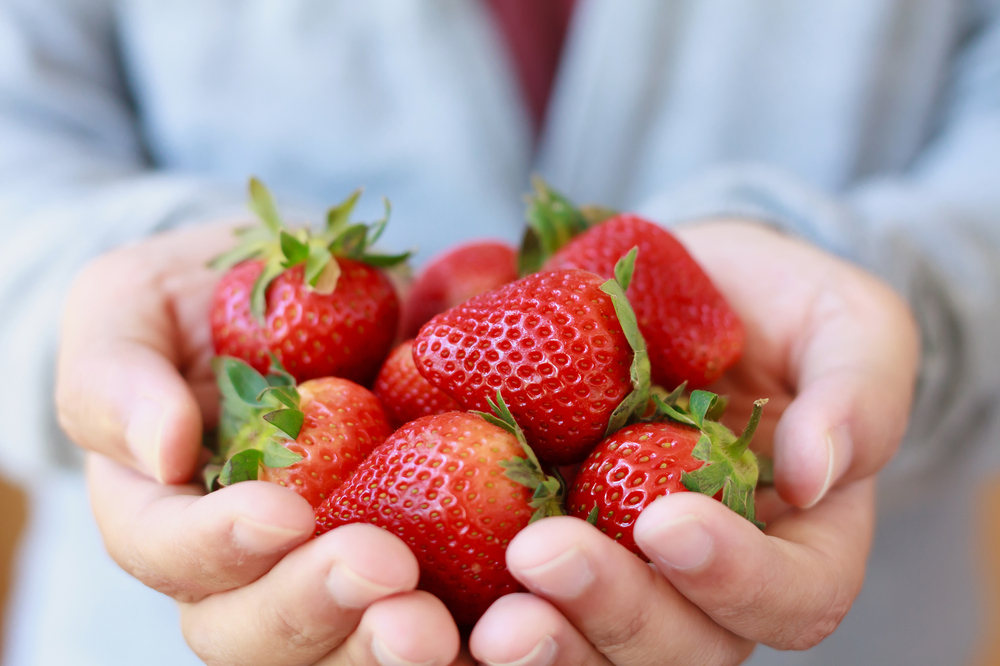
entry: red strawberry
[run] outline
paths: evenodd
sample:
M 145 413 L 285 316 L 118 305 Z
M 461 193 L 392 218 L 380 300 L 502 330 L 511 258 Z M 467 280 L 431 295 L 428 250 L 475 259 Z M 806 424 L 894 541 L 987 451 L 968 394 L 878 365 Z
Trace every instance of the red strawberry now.
M 497 288 L 518 279 L 516 250 L 505 243 L 486 241 L 462 245 L 432 259 L 414 283 L 405 304 L 402 330 L 405 337 L 414 337 L 422 326 L 434 316 L 466 301 L 475 296 Z
M 375 381 L 374 393 L 382 402 L 393 424 L 397 427 L 421 417 L 459 410 L 459 405 L 453 398 L 431 385 L 417 370 L 412 353 L 413 340 L 408 340 L 399 345 L 387 358 Z
M 562 485 L 553 477 L 546 477 L 502 403 L 498 411 L 504 418 L 456 412 L 419 418 L 398 430 L 361 465 L 356 472 L 317 512 L 317 535 L 347 523 L 362 522 L 378 525 L 398 536 L 411 547 L 420 565 L 420 587 L 438 596 L 448 607 L 459 625 L 472 625 L 498 597 L 521 589 L 505 566 L 505 550 L 510 540 L 533 519 L 561 514 Z
M 252 205 L 264 223 L 261 227 L 241 231 L 240 246 L 218 258 L 214 266 L 229 269 L 216 289 L 210 314 L 215 352 L 244 359 L 262 373 L 267 370 L 267 353 L 272 352 L 298 381 L 325 376 L 339 376 L 363 383 L 371 381 L 391 346 L 399 315 L 399 305 L 393 286 L 380 268 L 404 261 L 408 255 L 389 256 L 369 254 L 368 247 L 377 240 L 385 226 L 386 219 L 370 226 L 348 223 L 359 192 L 329 212 L 326 230 L 316 235 L 304 230 L 291 232 L 283 228 L 269 193 L 257 180 L 251 182 Z
M 690 412 L 660 402 L 658 417 L 670 420 L 641 423 L 627 426 L 599 444 L 585 461 L 575 479 L 567 500 L 569 514 L 588 520 L 628 549 L 646 559 L 633 540 L 633 526 L 642 510 L 656 499 L 670 493 L 694 491 L 717 497 L 735 511 L 755 523 L 754 490 L 758 477 L 757 457 L 747 448 L 759 420 L 765 399 L 757 402 L 747 427 L 739 439 L 719 423 L 707 419 L 706 413 L 714 406 L 716 395 L 697 390 L 692 393 Z
M 290 376 L 279 371 L 264 377 L 238 358 L 220 357 L 214 362 L 223 398 L 223 415 L 220 427 L 220 454 L 209 469 L 218 472 L 221 485 L 257 478 L 292 488 L 316 507 L 347 478 L 368 454 L 388 437 L 391 430 L 381 403 L 372 393 L 348 380 L 329 377 L 310 380 L 294 387 Z
M 263 268 L 263 263 L 254 259 L 238 264 L 225 273 L 215 289 L 210 317 L 215 354 L 241 358 L 261 373 L 265 373 L 270 365 L 269 348 L 264 330 L 252 316 L 250 310 L 250 297 L 253 287 Z
M 606 433 L 621 427 L 635 409 L 645 406 L 648 389 L 648 362 L 630 309 L 619 284 L 580 270 L 562 270 L 534 274 L 471 300 L 430 320 L 415 341 L 414 354 L 418 369 L 430 383 L 450 395 L 465 409 L 484 409 L 492 393 L 500 390 L 532 447 L 543 461 L 555 464 L 579 462 Z M 628 310 L 624 321 L 632 322 L 623 329 L 618 308 Z M 621 280 L 627 287 L 627 269 Z
M 677 239 L 662 227 L 632 214 L 615 215 L 588 229 L 584 214 L 559 195 L 538 184 L 541 191 L 532 204 L 534 212 L 528 216 L 536 225 L 534 236 L 548 235 L 547 249 L 538 251 L 535 259 L 549 257 L 544 264 L 545 269 L 579 268 L 610 278 L 617 260 L 635 246 L 640 250 L 628 296 L 649 349 L 653 382 L 665 386 L 675 386 L 685 381 L 694 388 L 708 385 L 739 360 L 743 349 L 745 334 L 741 321 L 701 268 Z M 557 206 L 561 216 L 575 215 L 576 224 L 567 224 L 563 218 L 545 214 L 545 208 Z M 556 239 L 554 230 L 544 225 L 563 225 L 564 233 Z M 536 238 L 526 245 L 539 242 Z

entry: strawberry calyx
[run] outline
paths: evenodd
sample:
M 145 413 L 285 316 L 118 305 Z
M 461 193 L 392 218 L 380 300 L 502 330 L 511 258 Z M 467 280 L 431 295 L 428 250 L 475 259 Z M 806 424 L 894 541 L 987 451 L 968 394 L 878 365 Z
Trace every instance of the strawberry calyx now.
M 239 241 L 237 246 L 215 258 L 209 265 L 216 270 L 226 270 L 244 261 L 255 259 L 261 261 L 264 266 L 251 291 L 251 314 L 263 325 L 266 308 L 266 291 L 271 282 L 287 269 L 305 263 L 304 280 L 309 287 L 321 295 L 334 293 L 341 271 L 337 257 L 353 259 L 378 268 L 387 268 L 406 262 L 412 252 L 389 255 L 375 253 L 370 250 L 384 232 L 391 210 L 390 202 L 384 198 L 385 213 L 382 219 L 370 224 L 352 223 L 350 217 L 363 190 L 357 189 L 343 201 L 328 211 L 324 228 L 319 233 L 306 228 L 289 229 L 283 222 L 271 193 L 259 179 L 251 178 L 249 185 L 249 207 L 257 216 L 262 224 L 237 229 L 235 233 Z
M 572 239 L 592 227 L 616 215 L 618 211 L 598 206 L 577 206 L 562 194 L 555 190 L 538 176 L 532 178 L 534 192 L 526 197 L 526 220 L 528 225 L 522 238 L 518 261 L 519 273 L 522 277 L 540 270 L 545 261 L 557 252 Z
M 490 398 L 486 398 L 493 413 L 476 411 L 472 412 L 492 424 L 515 436 L 527 458 L 515 457 L 499 463 L 505 470 L 505 475 L 512 480 L 532 490 L 533 495 L 529 505 L 535 509 L 529 524 L 545 517 L 566 515 L 563 509 L 566 492 L 565 482 L 559 474 L 551 475 L 545 474 L 540 462 L 527 442 L 522 430 L 509 410 L 499 389 L 495 401 Z
M 276 358 L 271 357 L 271 370 L 265 376 L 240 359 L 224 356 L 213 358 L 212 365 L 222 397 L 220 423 L 217 433 L 216 453 L 203 472 L 207 490 L 258 478 L 260 465 L 272 468 L 285 468 L 301 460 L 303 456 L 286 448 L 285 443 L 296 440 L 304 421 L 304 414 L 299 408 L 301 398 L 295 386 L 295 381 L 284 369 Z
M 756 455 L 748 448 L 761 417 L 767 399 L 756 400 L 748 422 L 739 437 L 712 417 L 721 416 L 719 395 L 700 389 L 692 392 L 685 407 L 681 403 L 683 385 L 663 399 L 655 393 L 652 398 L 655 405 L 655 412 L 643 421 L 652 422 L 669 420 L 696 428 L 702 433 L 691 455 L 705 464 L 696 471 L 683 473 L 682 481 L 687 490 L 713 496 L 722 490 L 722 503 L 763 529 L 764 524 L 756 520 L 754 494 L 760 472 Z
M 638 247 L 634 247 L 617 262 L 614 271 L 615 277 L 601 285 L 601 290 L 610 297 L 624 334 L 633 352 L 633 359 L 630 369 L 630 378 L 633 389 L 622 401 L 611 415 L 604 437 L 612 435 L 630 422 L 639 419 L 647 409 L 651 384 L 651 367 L 645 341 L 639 329 L 636 315 L 625 293 L 630 284 L 638 251 Z

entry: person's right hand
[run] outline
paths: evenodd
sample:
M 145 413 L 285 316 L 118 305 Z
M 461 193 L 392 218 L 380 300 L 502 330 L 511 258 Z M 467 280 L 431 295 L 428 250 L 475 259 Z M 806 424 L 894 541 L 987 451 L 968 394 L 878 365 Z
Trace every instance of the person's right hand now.
M 309 542 L 315 524 L 310 504 L 290 490 L 264 482 L 244 482 L 208 495 L 192 479 L 203 459 L 202 431 L 217 419 L 218 400 L 209 363 L 212 353 L 208 315 L 211 292 L 219 276 L 205 267 L 206 261 L 231 245 L 231 227 L 220 225 L 165 234 L 100 257 L 83 270 L 68 298 L 60 346 L 56 396 L 60 423 L 75 442 L 88 451 L 87 473 L 93 509 L 110 555 L 133 577 L 179 601 L 183 634 L 195 653 L 208 664 L 272 665 L 343 664 L 362 665 L 451 664 L 459 651 L 459 634 L 445 606 L 431 595 L 415 590 L 419 567 L 406 544 L 373 525 L 347 525 Z

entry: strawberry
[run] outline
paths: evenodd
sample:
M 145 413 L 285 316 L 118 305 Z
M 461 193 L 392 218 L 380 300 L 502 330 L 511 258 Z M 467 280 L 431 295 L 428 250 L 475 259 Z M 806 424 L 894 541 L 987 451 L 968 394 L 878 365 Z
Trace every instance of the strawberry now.
M 293 489 L 316 507 L 340 485 L 372 450 L 388 437 L 391 430 L 381 403 L 371 392 L 346 379 L 329 377 L 310 380 L 295 386 L 292 378 L 275 362 L 271 373 L 265 377 L 242 361 L 231 357 L 217 357 L 213 362 L 223 399 L 222 418 L 219 431 L 220 455 L 209 465 L 207 483 L 211 489 L 216 478 L 221 486 L 252 479 L 274 482 Z
M 474 298 L 432 319 L 421 331 L 415 343 L 414 356 L 419 371 L 433 385 L 455 398 L 464 409 L 484 409 L 492 392 L 500 390 L 534 450 L 542 460 L 554 464 L 579 463 L 603 436 L 621 427 L 635 410 L 645 406 L 648 392 L 648 359 L 622 288 L 627 285 L 635 253 L 631 253 L 621 262 L 618 283 L 581 270 L 562 270 L 538 273 Z
M 707 413 L 715 407 L 717 395 L 702 391 L 693 391 L 688 410 L 655 398 L 658 409 L 652 421 L 629 425 L 602 441 L 586 459 L 574 481 L 567 499 L 567 509 L 570 514 L 587 520 L 631 551 L 646 559 L 633 540 L 633 526 L 642 510 L 656 499 L 671 493 L 693 491 L 715 497 L 749 520 L 755 522 L 754 490 L 758 479 L 758 466 L 755 454 L 747 448 L 759 421 L 765 400 L 756 401 L 749 423 L 738 438 L 721 424 L 708 418 Z
M 387 218 L 368 226 L 348 222 L 359 191 L 329 212 L 325 229 L 316 235 L 304 229 L 290 231 L 283 226 L 269 192 L 257 180 L 251 180 L 251 205 L 263 222 L 260 227 L 239 230 L 240 245 L 215 260 L 213 267 L 227 270 L 214 292 L 210 316 L 215 353 L 244 359 L 260 372 L 267 371 L 269 354 L 273 353 L 298 381 L 334 375 L 365 384 L 373 378 L 392 343 L 400 314 L 396 292 L 382 269 L 405 261 L 409 254 L 390 256 L 369 253 L 369 248 L 383 232 Z
M 413 284 L 403 310 L 403 335 L 408 338 L 414 337 L 422 326 L 434 316 L 466 301 L 475 296 L 497 288 L 518 279 L 516 250 L 507 244 L 493 241 L 482 241 L 462 245 L 432 259 Z
M 378 525 L 400 537 L 412 549 L 420 565 L 420 587 L 438 596 L 448 607 L 459 625 L 472 625 L 498 597 L 521 589 L 505 566 L 505 549 L 512 538 L 531 521 L 550 515 L 561 515 L 562 485 L 556 478 L 546 476 L 499 395 L 497 404 L 492 402 L 496 415 L 454 412 L 420 418 L 407 424 L 387 439 L 317 511 L 317 535 L 347 523 L 362 522 Z
M 640 248 L 628 296 L 636 314 L 640 330 L 648 345 L 653 382 L 665 386 L 674 386 L 686 381 L 693 388 L 706 387 L 740 359 L 746 335 L 741 321 L 708 277 L 679 241 L 665 229 L 636 215 L 619 213 L 592 225 L 584 211 L 577 209 L 563 197 L 539 182 L 528 217 L 532 227 L 526 236 L 524 266 L 529 269 L 536 264 L 548 269 L 577 267 L 609 278 L 618 259 L 634 247 Z
M 382 402 L 395 428 L 420 417 L 459 410 L 458 403 L 448 395 L 431 385 L 417 370 L 412 353 L 413 340 L 408 340 L 399 345 L 387 358 L 375 381 L 374 393 Z

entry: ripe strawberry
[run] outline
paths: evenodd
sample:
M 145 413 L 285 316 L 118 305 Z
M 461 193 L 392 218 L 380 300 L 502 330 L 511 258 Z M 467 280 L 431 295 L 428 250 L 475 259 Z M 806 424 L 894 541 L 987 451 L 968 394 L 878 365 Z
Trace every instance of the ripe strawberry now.
M 214 363 L 223 398 L 223 415 L 220 427 L 220 454 L 209 469 L 217 474 L 221 485 L 258 478 L 292 488 L 316 507 L 342 484 L 368 454 L 388 437 L 391 430 L 381 403 L 372 393 L 348 380 L 330 377 L 311 380 L 295 386 L 291 377 L 279 369 L 265 377 L 239 359 L 219 356 Z
M 747 448 L 759 421 L 765 399 L 756 402 L 748 425 L 738 438 L 724 426 L 707 418 L 706 413 L 715 405 L 716 395 L 703 391 L 696 391 L 691 394 L 690 409 L 684 409 L 659 401 L 656 418 L 664 420 L 629 425 L 601 442 L 584 462 L 566 499 L 569 514 L 588 520 L 628 549 L 646 559 L 633 540 L 633 526 L 642 510 L 656 499 L 670 493 L 693 491 L 716 497 L 736 512 L 755 523 L 754 490 L 759 476 L 756 456 Z
M 415 343 L 414 356 L 419 371 L 433 385 L 455 398 L 464 409 L 483 409 L 492 392 L 500 391 L 540 459 L 553 464 L 579 462 L 603 436 L 621 427 L 633 412 L 645 405 L 648 392 L 648 359 L 620 284 L 581 270 L 561 270 L 535 274 L 477 297 L 432 319 L 421 331 Z M 623 263 L 619 281 L 627 287 L 632 252 Z
M 417 370 L 412 353 L 413 340 L 408 340 L 399 345 L 387 358 L 375 381 L 374 393 L 382 402 L 393 425 L 397 427 L 421 417 L 460 410 L 458 403 L 447 394 L 431 385 Z
M 518 279 L 516 250 L 507 244 L 493 241 L 484 241 L 462 245 L 432 259 L 414 283 L 403 309 L 403 336 L 409 338 L 414 337 L 422 326 L 434 316 L 466 301 L 475 296 L 497 288 Z
M 420 565 L 420 586 L 443 600 L 459 625 L 472 625 L 498 597 L 521 589 L 506 568 L 504 554 L 509 541 L 531 521 L 550 515 L 561 515 L 562 486 L 558 480 L 544 475 L 538 462 L 501 400 L 495 410 L 500 416 L 456 412 L 424 417 L 409 423 L 388 438 L 317 511 L 317 535 L 347 523 L 362 522 L 378 525 L 398 536 L 411 547 Z
M 260 372 L 267 371 L 269 353 L 273 353 L 298 381 L 334 375 L 363 383 L 370 382 L 390 348 L 398 322 L 399 306 L 393 286 L 381 269 L 406 260 L 408 255 L 389 256 L 370 254 L 368 248 L 379 238 L 386 224 L 386 219 L 369 226 L 349 223 L 350 214 L 359 195 L 358 191 L 329 213 L 325 230 L 315 235 L 304 229 L 290 232 L 283 227 L 269 192 L 256 179 L 251 182 L 251 204 L 264 224 L 260 227 L 241 230 L 239 246 L 215 260 L 214 267 L 228 269 L 215 291 L 210 315 L 215 353 L 244 359 Z
M 588 229 L 584 214 L 559 195 L 538 184 L 540 192 L 532 204 L 534 212 L 528 216 L 538 227 L 532 231 L 536 238 L 526 244 L 538 243 L 537 237 L 548 236 L 545 250 L 537 250 L 535 260 L 544 259 L 544 269 L 579 268 L 609 278 L 618 259 L 635 246 L 640 249 L 628 295 L 649 350 L 653 382 L 665 386 L 674 386 L 686 381 L 693 389 L 708 385 L 739 360 L 743 349 L 745 334 L 741 321 L 701 268 L 677 239 L 665 229 L 636 215 L 626 214 L 615 215 Z M 544 225 L 563 225 L 562 236 L 557 237 L 555 229 Z M 555 205 L 562 217 L 544 212 Z M 566 216 L 574 216 L 575 224 L 566 224 Z

